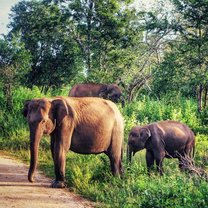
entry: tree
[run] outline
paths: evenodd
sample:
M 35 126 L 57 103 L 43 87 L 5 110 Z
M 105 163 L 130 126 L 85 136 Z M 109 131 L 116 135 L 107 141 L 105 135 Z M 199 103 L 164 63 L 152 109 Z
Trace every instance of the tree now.
M 148 93 L 153 93 L 152 86 L 152 82 L 155 69 L 162 63 L 164 54 L 167 49 L 168 51 L 168 46 L 175 38 L 175 33 L 173 29 L 174 23 L 171 17 L 171 13 L 167 11 L 167 7 L 162 3 L 164 2 L 159 2 L 155 7 L 150 9 L 150 11 L 143 10 L 139 11 L 133 25 L 134 32 L 131 37 L 133 41 L 131 46 L 125 52 L 131 61 L 130 63 L 125 59 L 126 65 L 128 62 L 128 67 L 122 77 L 122 80 L 125 80 L 126 88 L 127 99 L 130 101 L 136 98 L 138 94 L 141 90 L 145 88 Z
M 208 74 L 207 67 L 207 60 L 208 54 L 207 50 L 208 42 L 207 36 L 208 32 L 208 20 L 207 16 L 208 8 L 208 2 L 204 1 L 176 0 L 172 0 L 175 7 L 174 12 L 175 23 L 176 23 L 172 29 L 176 31 L 178 35 L 176 40 L 169 45 L 170 49 L 165 55 L 164 61 L 158 69 L 158 73 L 155 73 L 156 80 L 159 76 L 159 74 L 163 74 L 163 83 L 166 78 L 166 87 L 168 86 L 173 89 L 175 85 L 175 90 L 184 91 L 192 93 L 197 95 L 198 101 L 198 111 L 202 111 L 202 97 L 204 92 L 204 105 L 206 105 L 207 93 L 207 85 L 208 87 L 207 78 Z M 161 82 L 157 89 L 161 88 Z M 173 74 L 171 79 L 170 74 Z M 195 91 L 196 93 L 192 92 Z
M 69 27 L 70 34 L 72 35 L 74 39 L 77 43 L 82 52 L 83 61 L 85 64 L 85 70 L 86 76 L 88 81 L 114 81 L 117 79 L 114 77 L 120 77 L 122 73 L 122 69 L 118 70 L 118 66 L 117 62 L 120 55 L 118 51 L 126 48 L 130 41 L 129 36 L 130 22 L 135 18 L 134 11 L 129 9 L 128 6 L 131 1 L 127 0 L 83 0 L 73 0 L 75 1 L 70 1 L 66 8 L 65 6 L 64 12 L 67 17 L 71 20 L 71 27 Z
M 25 44 L 25 48 L 30 51 L 32 59 L 31 66 L 32 69 L 27 76 L 27 80 L 26 85 L 30 87 L 34 85 L 40 86 L 45 92 L 51 87 L 57 88 L 69 82 L 75 75 L 81 64 L 79 53 L 79 50 L 74 43 L 70 36 L 68 36 L 67 29 L 68 26 L 67 21 L 61 12 L 61 10 L 58 5 L 54 4 L 49 6 L 41 1 L 21 1 L 12 8 L 11 18 L 12 20 L 9 26 L 11 29 L 9 36 L 20 32 L 21 41 Z
M 208 1 L 198 0 L 191 1 L 189 0 L 174 0 L 173 2 L 176 7 L 176 10 L 182 15 L 183 19 L 179 26 L 179 31 L 184 41 L 183 46 L 181 51 L 188 56 L 188 62 L 186 59 L 185 62 L 188 66 L 188 68 L 193 70 L 193 74 L 195 77 L 195 85 L 197 89 L 198 99 L 198 111 L 200 112 L 202 109 L 202 95 L 204 90 L 207 91 L 207 74 L 208 76 L 207 67 L 207 63 L 208 53 L 207 49 L 208 45 L 208 41 L 207 37 L 208 31 L 208 19 L 207 15 L 208 9 Z
M 6 106 L 10 109 L 12 108 L 12 92 L 13 88 L 24 83 L 25 79 L 24 78 L 26 74 L 30 71 L 30 56 L 29 52 L 25 49 L 23 44 L 21 43 L 20 42 L 18 37 L 13 37 L 11 41 L 8 41 L 5 37 L 4 39 L 0 39 L 0 81 L 6 102 Z
M 27 86 L 34 85 L 42 86 L 46 90 L 53 86 L 58 87 L 72 80 L 77 72 L 87 81 L 102 82 L 114 82 L 123 74 L 123 69 L 119 67 L 121 60 L 119 51 L 127 48 L 131 43 L 131 22 L 135 17 L 135 11 L 129 8 L 130 0 L 112 0 L 108 1 L 104 0 L 73 0 L 69 1 L 61 0 L 45 0 L 41 1 L 22 1 L 15 6 L 12 10 L 10 28 L 12 29 L 10 35 L 20 31 L 21 35 L 21 39 L 25 44 L 26 48 L 32 53 L 32 70 L 28 77 Z

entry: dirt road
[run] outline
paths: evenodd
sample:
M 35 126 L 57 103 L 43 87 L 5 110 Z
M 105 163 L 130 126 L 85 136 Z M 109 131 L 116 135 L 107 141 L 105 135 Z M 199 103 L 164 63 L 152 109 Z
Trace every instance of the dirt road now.
M 93 207 L 93 203 L 90 202 L 73 193 L 71 193 L 66 189 L 54 189 L 50 188 L 51 179 L 49 179 L 40 174 L 40 172 L 37 173 L 37 183 L 31 183 L 27 181 L 27 175 L 28 167 L 21 163 L 9 157 L 4 155 L 0 151 L 0 208 L 61 208 L 86 208 Z

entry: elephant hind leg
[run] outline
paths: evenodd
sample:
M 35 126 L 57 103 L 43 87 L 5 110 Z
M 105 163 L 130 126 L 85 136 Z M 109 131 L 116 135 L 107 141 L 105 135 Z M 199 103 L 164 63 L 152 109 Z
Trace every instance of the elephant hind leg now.
M 189 149 L 186 153 L 186 150 L 182 156 L 181 154 L 179 158 L 178 156 L 179 164 L 179 168 L 182 170 L 186 170 L 190 168 L 190 167 L 194 165 L 194 162 L 191 156 L 189 155 L 191 154 Z
M 193 158 L 192 151 L 194 151 L 194 141 L 189 142 L 186 146 L 184 152 L 185 150 L 185 153 L 190 159 Z
M 112 155 L 112 154 L 108 152 L 105 154 L 107 154 L 110 160 L 111 169 L 112 173 L 114 176 L 121 175 L 123 174 L 123 169 L 121 159 L 121 157 Z
M 181 171 L 185 170 L 186 166 L 186 161 L 188 154 L 187 149 L 184 148 L 184 150 L 180 152 L 177 152 L 177 156 L 179 163 L 179 165 L 178 166 Z
M 178 158 L 179 162 L 179 165 L 178 166 L 180 170 L 181 170 L 185 169 L 183 168 L 184 166 L 183 162 L 181 158 Z
M 180 157 L 178 158 L 179 162 L 179 166 L 178 166 L 181 171 L 183 171 L 187 168 L 187 164 L 185 158 L 186 157 Z
M 112 157 L 108 157 L 110 158 L 111 168 L 112 174 L 115 176 L 122 175 L 123 171 L 122 164 L 121 163 L 121 159 L 116 158 Z
M 161 160 L 156 160 L 157 170 L 162 177 L 164 171 L 163 170 L 163 163 L 162 165 L 163 159 L 159 159 Z
M 111 143 L 107 150 L 107 154 L 110 160 L 111 166 L 111 170 L 113 175 L 122 175 L 123 173 L 122 163 L 123 147 L 123 133 L 124 135 L 123 129 L 124 129 L 123 125 L 123 121 L 121 117 L 118 117 L 114 125 L 111 135 Z
M 124 170 L 122 166 L 122 162 L 120 158 L 119 163 L 119 171 L 120 175 L 123 175 L 124 174 Z
M 154 155 L 156 163 L 157 168 L 157 172 L 158 171 L 160 175 L 163 175 L 163 161 L 165 157 L 165 152 L 163 151 Z

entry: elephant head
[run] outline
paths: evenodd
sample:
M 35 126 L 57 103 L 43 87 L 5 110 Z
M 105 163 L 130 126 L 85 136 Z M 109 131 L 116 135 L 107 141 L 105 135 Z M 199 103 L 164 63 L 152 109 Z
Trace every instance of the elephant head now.
M 137 126 L 132 128 L 129 134 L 128 142 L 127 153 L 127 159 L 128 157 L 131 162 L 132 152 L 133 154 L 133 155 L 138 151 L 144 149 L 146 145 L 146 143 L 151 136 L 151 133 L 148 127 L 139 127 Z
M 34 178 L 33 180 L 35 169 L 36 171 L 38 156 L 38 149 L 40 140 L 43 135 L 43 134 L 48 135 L 50 135 L 54 130 L 56 126 L 56 119 L 54 118 L 53 107 L 52 109 L 53 104 L 51 100 L 44 98 L 42 99 L 34 99 L 26 101 L 23 110 L 23 114 L 26 118 L 28 122 L 30 131 L 30 155 L 31 153 L 30 162 L 30 166 L 28 174 L 28 179 L 30 182 L 34 182 Z
M 115 84 L 108 84 L 110 85 L 106 85 L 104 89 L 102 89 L 99 95 L 99 96 L 110 100 L 117 103 L 117 102 L 121 101 L 122 105 L 123 108 L 125 104 L 124 98 L 122 94 L 121 89 Z

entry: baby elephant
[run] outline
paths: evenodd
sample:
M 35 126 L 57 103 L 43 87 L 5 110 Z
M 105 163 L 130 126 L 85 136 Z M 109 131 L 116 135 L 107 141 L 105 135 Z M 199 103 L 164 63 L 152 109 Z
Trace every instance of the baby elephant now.
M 175 121 L 168 120 L 166 121 L 161 121 L 153 123 L 143 126 L 136 126 L 132 128 L 129 134 L 128 143 L 128 148 L 127 152 L 130 162 L 131 158 L 133 152 L 133 155 L 138 151 L 146 148 L 146 161 L 148 172 L 148 174 L 150 170 L 153 165 L 156 160 L 157 169 L 161 175 L 163 174 L 162 163 L 164 158 L 179 158 L 179 167 L 182 168 L 184 167 L 182 159 L 185 157 L 192 158 L 191 154 L 192 150 L 194 155 L 195 139 L 194 134 L 188 126 L 179 122 Z

